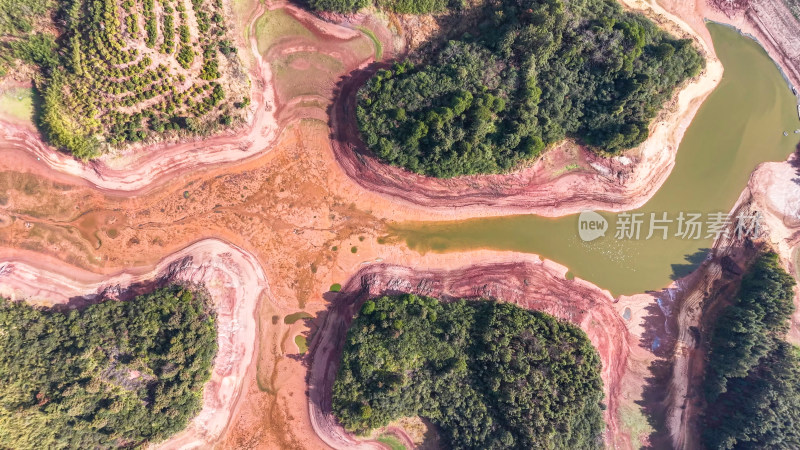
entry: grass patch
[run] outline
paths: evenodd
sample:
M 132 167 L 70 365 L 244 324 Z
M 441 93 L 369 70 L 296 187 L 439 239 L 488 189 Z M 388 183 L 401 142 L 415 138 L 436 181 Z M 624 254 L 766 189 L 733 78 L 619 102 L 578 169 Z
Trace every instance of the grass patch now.
M 565 173 L 580 169 L 580 166 L 576 163 L 572 163 L 568 164 L 562 168 L 555 171 L 554 171 L 553 175 L 555 176 L 559 176 Z
M 302 354 L 306 353 L 308 349 L 306 337 L 301 335 L 297 335 L 294 340 L 299 349 L 299 353 Z
M 358 26 L 357 29 L 366 35 L 373 43 L 374 49 L 375 60 L 378 61 L 382 60 L 383 52 L 382 44 L 373 31 L 367 28 L 362 26 Z
M 389 434 L 383 434 L 377 438 L 377 442 L 378 441 L 389 446 L 393 450 L 406 450 L 405 446 L 398 438 L 393 435 Z
M 335 283 L 331 285 L 329 290 L 332 292 L 338 292 L 340 291 L 342 287 L 341 284 L 337 283 Z
M 285 11 L 280 9 L 265 12 L 257 21 L 254 27 L 254 31 L 257 38 L 258 48 L 259 52 L 263 53 L 267 51 L 274 45 L 283 38 L 290 37 L 299 36 L 313 41 L 317 41 L 316 37 L 298 21 Z
M 621 405 L 619 409 L 620 420 L 621 420 L 624 428 L 628 430 L 633 441 L 635 447 L 639 448 L 643 446 L 643 442 L 641 442 L 641 438 L 648 435 L 654 431 L 653 427 L 649 423 L 647 418 L 638 407 L 627 405 Z
M 286 316 L 284 319 L 284 323 L 288 325 L 292 325 L 293 324 L 299 320 L 312 317 L 312 315 L 306 312 L 302 311 L 301 311 Z
M 332 74 L 341 73 L 344 69 L 343 64 L 337 59 L 323 54 L 311 52 L 299 52 L 277 59 L 271 63 L 277 87 L 282 94 L 289 98 L 310 95 L 325 96 L 325 85 L 319 81 L 329 79 Z
M 32 121 L 33 115 L 33 93 L 31 88 L 19 88 L 15 89 L 11 89 L 2 93 L 0 97 L 0 111 L 4 115 L 21 120 L 28 121 Z

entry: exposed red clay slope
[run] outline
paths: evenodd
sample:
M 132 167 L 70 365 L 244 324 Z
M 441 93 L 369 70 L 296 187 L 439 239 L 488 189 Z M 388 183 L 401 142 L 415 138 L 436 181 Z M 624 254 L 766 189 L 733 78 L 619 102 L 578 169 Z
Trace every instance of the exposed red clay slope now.
M 130 285 L 167 281 L 185 281 L 205 284 L 216 306 L 218 326 L 218 353 L 215 359 L 211 379 L 204 387 L 202 409 L 186 429 L 158 446 L 165 449 L 194 448 L 213 444 L 226 428 L 241 391 L 242 381 L 253 358 L 256 332 L 255 308 L 262 295 L 269 296 L 269 289 L 263 270 L 253 256 L 239 248 L 219 240 L 207 239 L 196 243 L 164 259 L 153 268 L 137 268 L 113 274 L 100 275 L 70 266 L 60 261 L 27 251 L 8 249 L 0 249 L 0 295 L 41 305 L 66 304 L 77 305 L 114 297 Z
M 798 33 L 800 22 L 795 18 L 782 0 L 659 0 L 665 9 L 683 19 L 697 31 L 710 46 L 711 39 L 704 23 L 706 19 L 731 25 L 743 32 L 757 39 L 776 63 L 780 66 L 788 80 L 796 88 L 800 87 L 800 33 Z
M 576 324 L 585 330 L 601 357 L 605 395 L 608 408 L 604 413 L 609 430 L 608 443 L 621 439 L 617 411 L 621 380 L 625 373 L 629 346 L 629 334 L 623 321 L 612 305 L 613 300 L 608 293 L 584 281 L 564 279 L 566 268 L 550 262 L 541 262 L 537 257 L 527 256 L 516 262 L 495 262 L 489 261 L 451 270 L 417 270 L 401 266 L 377 264 L 360 269 L 334 297 L 321 325 L 315 333 L 311 345 L 312 359 L 309 380 L 309 410 L 313 428 L 325 443 L 335 448 L 372 448 L 376 443 L 360 441 L 342 429 L 331 413 L 331 394 L 346 333 L 354 315 L 366 299 L 386 294 L 411 293 L 436 297 L 445 300 L 456 298 L 491 298 L 514 303 L 527 309 L 543 311 Z

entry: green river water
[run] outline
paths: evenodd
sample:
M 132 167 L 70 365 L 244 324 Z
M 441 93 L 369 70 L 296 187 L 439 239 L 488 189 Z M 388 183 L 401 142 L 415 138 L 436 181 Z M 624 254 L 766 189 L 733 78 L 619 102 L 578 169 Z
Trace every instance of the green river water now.
M 522 215 L 449 222 L 400 223 L 392 226 L 391 235 L 405 240 L 410 247 L 420 252 L 434 251 L 439 252 L 479 249 L 483 248 L 534 253 L 566 265 L 572 275 L 585 279 L 620 296 L 663 288 L 673 280 L 687 274 L 703 260 L 714 239 L 706 238 L 708 213 L 729 212 L 744 187 L 753 169 L 763 161 L 782 161 L 794 150 L 800 138 L 794 131 L 800 127 L 795 98 L 773 62 L 757 43 L 725 26 L 708 24 L 716 52 L 725 69 L 721 83 L 701 107 L 685 135 L 679 149 L 674 170 L 657 194 L 642 208 L 630 213 L 644 213 L 640 239 L 616 239 L 615 232 L 619 215 L 603 213 L 609 224 L 606 235 L 590 242 L 583 242 L 578 235 L 578 215 L 553 219 L 530 215 Z M 680 212 L 701 214 L 702 234 L 700 239 L 684 239 L 673 235 L 678 231 L 677 217 Z M 663 241 L 660 231 L 647 241 L 651 211 L 674 220 L 669 226 L 669 237 Z

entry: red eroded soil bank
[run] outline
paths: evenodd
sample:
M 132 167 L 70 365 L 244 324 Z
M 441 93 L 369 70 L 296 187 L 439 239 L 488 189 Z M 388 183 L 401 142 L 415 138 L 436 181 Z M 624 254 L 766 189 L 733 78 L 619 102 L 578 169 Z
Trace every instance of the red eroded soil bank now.
M 371 447 L 373 443 L 360 441 L 342 429 L 331 413 L 331 394 L 346 334 L 354 316 L 365 300 L 383 295 L 410 293 L 440 298 L 445 301 L 460 298 L 476 299 L 489 298 L 510 302 L 525 308 L 545 312 L 578 325 L 585 331 L 601 356 L 602 372 L 607 408 L 605 417 L 608 428 L 607 444 L 630 441 L 621 433 L 617 411 L 621 393 L 620 383 L 626 372 L 630 335 L 623 320 L 612 305 L 613 300 L 607 293 L 586 282 L 565 279 L 558 269 L 546 262 L 532 260 L 523 262 L 477 264 L 453 270 L 417 270 L 401 266 L 382 264 L 371 265 L 360 270 L 350 279 L 339 293 L 329 293 L 331 300 L 320 327 L 315 333 L 311 345 L 311 367 L 308 381 L 309 391 L 309 406 L 312 426 L 323 441 L 334 448 Z

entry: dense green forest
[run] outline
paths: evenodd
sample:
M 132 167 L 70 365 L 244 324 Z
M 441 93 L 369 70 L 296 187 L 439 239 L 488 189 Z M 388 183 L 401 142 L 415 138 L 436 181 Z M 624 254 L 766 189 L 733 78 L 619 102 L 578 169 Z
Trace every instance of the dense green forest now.
M 20 36 L 30 32 L 38 21 L 47 20 L 50 13 L 55 4 L 55 0 L 0 0 L 0 36 Z
M 765 253 L 759 257 L 742 281 L 739 296 L 721 314 L 715 324 L 711 338 L 704 386 L 708 403 L 704 416 L 703 439 L 709 449 L 733 449 L 800 448 L 800 353 L 798 349 L 784 341 L 789 319 L 794 310 L 793 299 L 794 279 L 781 268 L 776 253 Z
M 599 357 L 583 331 L 573 325 L 542 313 L 525 310 L 511 304 L 485 301 L 461 301 L 442 303 L 432 298 L 403 295 L 367 301 L 349 329 L 338 374 L 333 389 L 333 412 L 349 431 L 363 432 L 402 417 L 419 416 L 429 418 L 441 428 L 446 448 L 586 449 L 602 447 L 602 386 Z
M 706 63 L 689 39 L 674 39 L 641 14 L 624 11 L 617 2 L 606 0 L 505 0 L 483 4 L 481 26 L 411 61 L 398 62 L 373 76 L 358 92 L 357 120 L 365 143 L 383 160 L 415 172 L 440 177 L 508 171 L 522 161 L 537 157 L 546 147 L 569 136 L 600 152 L 614 153 L 637 145 L 647 138 L 651 122 L 679 84 L 699 73 Z
M 32 449 L 47 448 L 92 448 L 137 447 L 148 442 L 161 440 L 184 428 L 201 406 L 203 385 L 210 378 L 211 366 L 217 350 L 215 313 L 207 295 L 198 290 L 170 286 L 126 302 L 108 301 L 65 313 L 0 298 L 0 448 Z
M 42 99 L 39 122 L 50 143 L 84 159 L 98 156 L 104 148 L 143 140 L 171 132 L 202 134 L 233 123 L 241 114 L 241 105 L 246 105 L 246 98 L 232 99 L 226 93 L 226 89 L 244 80 L 224 79 L 223 58 L 229 59 L 226 65 L 237 66 L 236 49 L 228 39 L 221 0 L 66 0 L 58 3 L 42 0 L 24 0 L 19 3 L 0 3 L 0 25 L 9 37 L 0 41 L 0 75 L 12 68 L 17 59 L 38 66 L 39 73 L 35 80 Z M 44 17 L 55 16 L 49 28 L 31 30 L 33 24 L 26 14 L 36 10 Z M 49 30 L 57 26 L 59 33 L 57 39 Z

